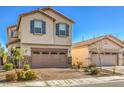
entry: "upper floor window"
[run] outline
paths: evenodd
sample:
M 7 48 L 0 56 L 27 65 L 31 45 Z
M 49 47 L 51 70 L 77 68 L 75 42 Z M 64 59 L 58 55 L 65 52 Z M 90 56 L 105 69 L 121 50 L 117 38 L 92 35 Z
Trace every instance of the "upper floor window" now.
M 56 26 L 56 35 L 61 36 L 69 36 L 69 25 L 65 23 L 57 23 Z
M 66 24 L 59 24 L 59 35 L 65 36 L 66 34 Z
M 30 32 L 34 34 L 46 34 L 46 22 L 41 20 L 31 20 L 30 25 Z
M 18 31 L 14 30 L 12 31 L 11 32 L 11 37 L 16 37 L 17 36 L 17 32 Z
M 42 21 L 36 20 L 34 22 L 34 33 L 39 34 L 43 33 L 42 32 Z

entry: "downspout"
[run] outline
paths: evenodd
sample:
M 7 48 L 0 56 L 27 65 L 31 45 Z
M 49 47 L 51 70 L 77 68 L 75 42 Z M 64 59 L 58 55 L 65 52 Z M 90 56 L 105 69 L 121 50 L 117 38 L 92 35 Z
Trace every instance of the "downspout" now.
M 53 46 L 55 43 L 55 21 L 53 21 Z

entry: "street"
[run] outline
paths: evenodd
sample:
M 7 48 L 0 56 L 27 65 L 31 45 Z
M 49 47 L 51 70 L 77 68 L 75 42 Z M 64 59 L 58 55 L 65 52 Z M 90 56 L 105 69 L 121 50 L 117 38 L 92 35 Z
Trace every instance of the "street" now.
M 116 82 L 103 83 L 95 84 L 84 85 L 80 85 L 72 86 L 73 87 L 124 87 L 124 81 L 118 81 Z

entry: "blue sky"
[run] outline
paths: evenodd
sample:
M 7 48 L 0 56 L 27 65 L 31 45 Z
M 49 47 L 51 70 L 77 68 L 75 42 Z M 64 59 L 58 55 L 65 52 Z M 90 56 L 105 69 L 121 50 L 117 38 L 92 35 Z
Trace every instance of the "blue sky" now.
M 78 42 L 82 40 L 82 37 L 84 40 L 98 36 L 104 35 L 107 34 L 111 34 L 118 37 L 120 39 L 124 40 L 124 7 L 118 6 L 120 7 L 99 7 L 91 6 L 93 7 L 85 6 L 80 6 L 76 7 L 70 6 L 72 7 L 66 7 L 60 6 L 62 7 L 56 6 L 52 8 L 54 8 L 59 11 L 66 15 L 67 16 L 75 21 L 75 23 L 73 27 L 73 43 L 76 42 Z M 27 6 L 23 7 L 24 6 L 16 7 L 6 6 L 2 7 L 1 5 L 0 10 L 1 11 L 0 18 L 0 41 L 5 47 L 5 45 L 7 41 L 7 35 L 6 30 L 9 25 L 12 25 L 17 23 L 19 14 L 33 10 L 40 8 L 44 8 L 42 6 L 38 6 L 26 7 Z

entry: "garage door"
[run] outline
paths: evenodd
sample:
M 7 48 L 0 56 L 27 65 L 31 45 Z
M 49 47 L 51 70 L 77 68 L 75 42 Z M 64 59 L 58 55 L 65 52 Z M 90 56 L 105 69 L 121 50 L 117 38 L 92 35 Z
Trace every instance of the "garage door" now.
M 118 65 L 117 62 L 117 54 L 116 53 L 110 54 L 111 53 L 107 53 L 105 54 L 100 54 L 101 62 L 102 66 L 109 66 Z M 92 63 L 94 63 L 98 65 L 99 67 L 100 65 L 99 58 L 98 54 L 92 54 L 91 59 Z
M 48 67 L 52 68 L 55 67 L 68 67 L 67 58 L 67 50 L 58 49 L 60 50 L 54 49 L 41 49 L 39 50 L 32 50 L 32 65 L 31 63 L 32 68 Z

